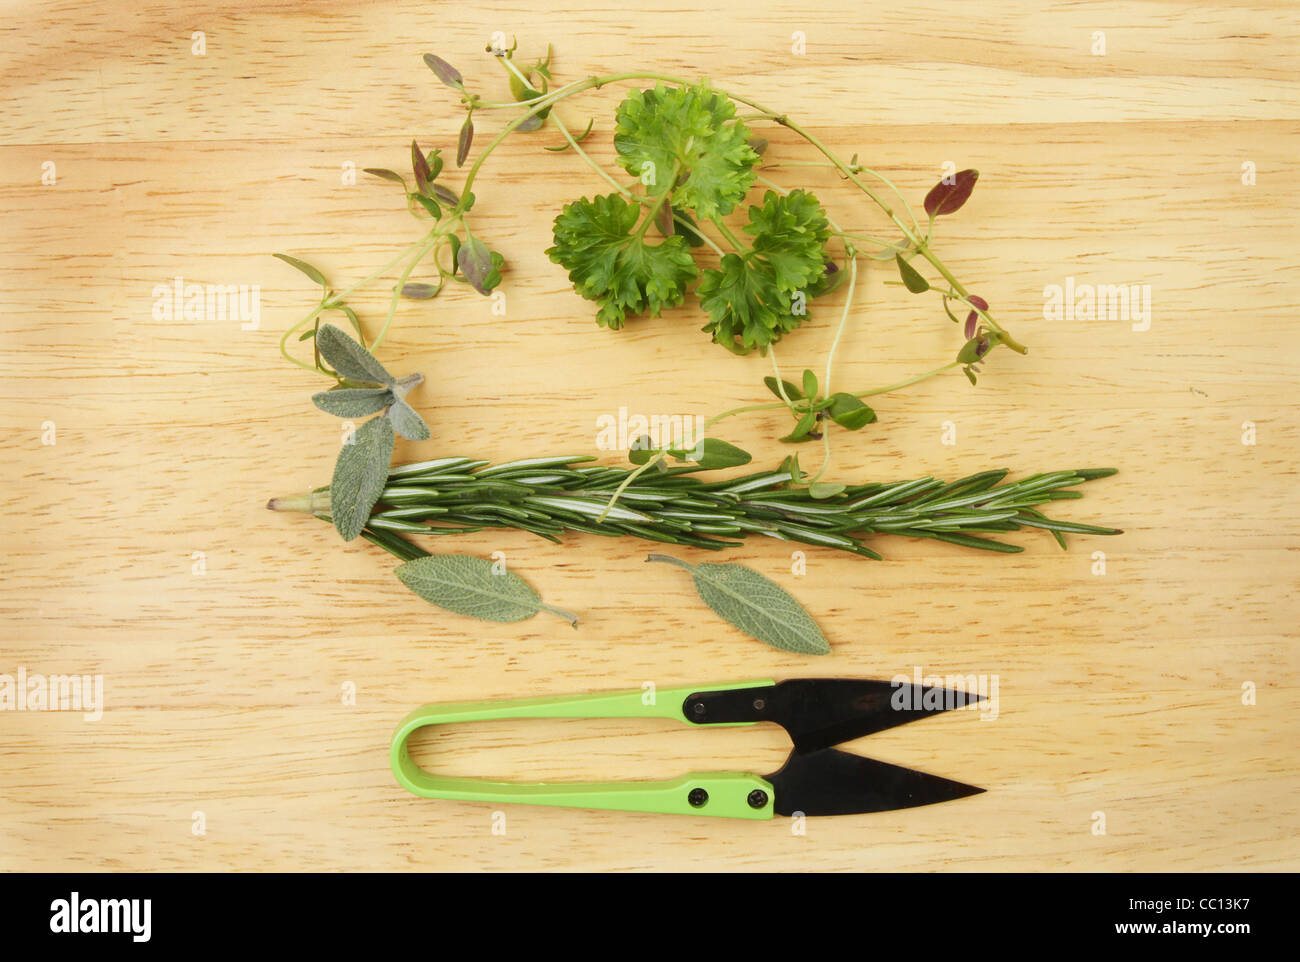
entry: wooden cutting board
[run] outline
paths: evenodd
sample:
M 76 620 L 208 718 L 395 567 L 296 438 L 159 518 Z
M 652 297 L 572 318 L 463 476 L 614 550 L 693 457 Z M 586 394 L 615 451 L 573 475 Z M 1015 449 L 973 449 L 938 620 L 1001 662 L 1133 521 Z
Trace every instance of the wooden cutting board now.
M 524 14 L 512 3 L 196 4 L 128 10 L 112 3 L 44 3 L 0 34 L 3 354 L 2 674 L 100 676 L 104 712 L 0 711 L 0 869 L 1029 869 L 1300 869 L 1297 761 L 1297 313 L 1300 241 L 1290 197 L 1300 115 L 1298 30 L 1291 4 L 915 4 L 728 1 L 710 8 L 583 4 Z M 307 518 L 267 513 L 265 500 L 328 482 L 340 427 L 308 401 L 324 385 L 278 357 L 277 338 L 312 306 L 311 287 L 270 252 L 306 257 L 344 286 L 380 267 L 417 235 L 394 187 L 348 171 L 406 165 L 410 139 L 452 150 L 462 115 L 419 57 L 435 50 L 488 96 L 505 95 L 504 74 L 484 49 L 495 31 L 518 36 L 522 57 L 554 44 L 556 80 L 648 68 L 743 88 L 889 176 L 916 205 L 949 162 L 982 171 L 972 202 L 942 224 L 935 246 L 1031 350 L 997 353 L 975 391 L 957 374 L 878 398 L 879 423 L 838 443 L 832 475 L 848 481 L 1115 465 L 1060 515 L 1125 528 L 1122 538 L 1073 538 L 1068 553 L 1026 531 L 1020 556 L 975 554 L 932 542 L 883 540 L 884 563 L 812 550 L 798 575 L 788 545 L 762 540 L 732 554 L 795 592 L 834 643 L 832 656 L 800 659 L 747 640 L 703 608 L 676 569 L 645 565 L 646 543 L 577 536 L 558 546 L 512 531 L 463 536 L 442 547 L 506 560 L 550 601 L 583 614 L 579 630 L 544 616 L 514 626 L 473 622 L 424 605 L 391 577 L 391 558 Z M 422 702 L 807 675 L 888 678 L 915 673 L 997 678 L 998 713 L 956 712 L 854 743 L 852 750 L 987 787 L 976 799 L 880 816 L 759 823 L 417 800 L 399 790 L 388 769 L 387 742 L 399 718 Z M 551 219 L 566 200 L 608 188 L 548 131 L 507 140 L 476 183 L 475 230 L 508 258 L 505 315 L 463 287 L 400 309 L 382 358 L 428 379 L 412 398 L 434 428 L 432 442 L 398 445 L 399 460 L 459 454 L 495 459 L 595 451 L 599 418 L 620 411 L 697 415 L 763 399 L 764 358 L 735 358 L 708 342 L 692 309 L 606 332 L 545 255 Z M 468 726 L 424 747 L 431 764 L 449 772 L 523 778 L 667 777 L 693 768 L 774 770 L 788 746 L 779 730 L 688 731 L 668 723 L 543 722 Z M 944 362 L 961 341 L 934 302 L 911 298 L 869 269 L 835 375 L 842 385 L 885 385 Z M 258 286 L 260 321 L 159 319 L 154 308 L 174 282 Z M 1148 318 L 1047 319 L 1043 290 L 1068 284 L 1149 286 Z M 815 189 L 843 223 L 879 227 L 868 205 L 827 171 L 787 166 L 772 177 Z M 595 117 L 591 156 L 609 163 L 611 113 L 623 90 L 607 88 L 562 108 L 570 127 Z M 834 332 L 833 308 L 782 343 L 785 370 L 821 365 Z M 784 421 L 762 415 L 726 421 L 725 437 L 775 465 Z M 764 129 L 776 157 L 813 160 L 785 131 Z M 383 281 L 355 301 L 368 325 L 383 318 Z M 483 115 L 480 146 L 503 121 Z

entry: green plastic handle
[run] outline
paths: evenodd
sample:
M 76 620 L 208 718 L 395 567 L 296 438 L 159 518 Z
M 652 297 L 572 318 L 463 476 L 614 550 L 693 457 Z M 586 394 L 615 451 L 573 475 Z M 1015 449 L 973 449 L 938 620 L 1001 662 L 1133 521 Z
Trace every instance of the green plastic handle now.
M 693 693 L 773 685 L 771 681 L 763 680 L 727 684 L 651 690 L 636 690 L 573 696 L 430 704 L 413 711 L 400 724 L 392 741 L 391 764 L 398 783 L 417 796 L 455 800 L 516 803 L 672 814 L 691 814 L 753 819 L 773 818 L 773 785 L 753 774 L 732 772 L 691 773 L 671 780 L 604 782 L 512 782 L 436 775 L 419 767 L 409 755 L 408 740 L 415 731 L 426 726 L 509 718 L 609 718 L 642 717 L 672 718 L 688 723 L 682 711 L 683 702 Z

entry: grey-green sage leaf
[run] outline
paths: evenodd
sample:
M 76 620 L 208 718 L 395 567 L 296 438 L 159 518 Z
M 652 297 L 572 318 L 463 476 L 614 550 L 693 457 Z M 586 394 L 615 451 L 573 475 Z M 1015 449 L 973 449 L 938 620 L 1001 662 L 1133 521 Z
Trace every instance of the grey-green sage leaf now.
M 800 654 L 829 654 L 830 646 L 817 624 L 793 596 L 758 572 L 738 564 L 703 563 L 693 566 L 672 556 L 651 554 L 647 560 L 674 564 L 691 572 L 695 587 L 702 600 L 717 614 L 745 633 L 778 649 Z
M 317 335 L 316 342 L 321 354 L 338 373 L 348 380 L 370 383 L 392 384 L 394 379 L 387 371 L 369 352 L 340 329 L 331 325 L 323 325 Z
M 395 399 L 390 407 L 387 415 L 397 433 L 408 440 L 415 441 L 424 441 L 430 438 L 430 430 L 420 415 L 402 399 Z
M 394 572 L 404 585 L 427 602 L 456 613 L 488 621 L 510 623 L 525 620 L 544 610 L 563 618 L 576 627 L 578 618 L 571 613 L 542 603 L 539 594 L 519 576 L 484 559 L 466 555 L 430 555 L 401 564 Z
M 330 512 L 335 528 L 344 539 L 350 541 L 359 535 L 385 486 L 395 440 L 393 426 L 387 417 L 378 417 L 365 422 L 353 433 L 352 442 L 343 446 L 335 466 L 330 487 Z
M 362 417 L 382 410 L 395 401 L 392 392 L 386 388 L 336 388 L 313 395 L 313 403 L 321 410 L 339 417 Z

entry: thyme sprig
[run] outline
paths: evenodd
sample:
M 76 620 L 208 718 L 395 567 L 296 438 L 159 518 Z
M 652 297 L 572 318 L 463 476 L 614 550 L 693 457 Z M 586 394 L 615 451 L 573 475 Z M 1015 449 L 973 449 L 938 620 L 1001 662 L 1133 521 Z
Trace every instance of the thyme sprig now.
M 467 191 L 492 153 L 514 132 L 553 128 L 564 140 L 546 149 L 573 152 L 615 189 L 615 193 L 572 201 L 557 214 L 551 257 L 568 269 L 576 291 L 599 304 L 597 321 L 617 330 L 633 315 L 675 308 L 691 293 L 711 318 L 704 329 L 729 351 L 771 353 L 776 381 L 782 381 L 773 346 L 806 320 L 808 303 L 848 283 L 835 338 L 827 356 L 823 384 L 829 389 L 836 355 L 851 319 L 860 262 L 892 260 L 904 287 L 913 294 L 938 293 L 946 316 L 960 325 L 955 308 L 966 315 L 962 343 L 953 360 L 888 386 L 847 391 L 807 399 L 778 394 L 779 403 L 744 405 L 709 419 L 709 426 L 735 414 L 786 407 L 796 426 L 782 441 L 821 440 L 825 454 L 820 479 L 830 459 L 829 421 L 852 431 L 850 424 L 827 413 L 832 402 L 846 413 L 849 396 L 858 400 L 850 421 L 860 427 L 877 419 L 862 399 L 904 388 L 959 368 L 973 384 L 991 352 L 1000 345 L 1022 354 L 1028 350 L 991 315 L 987 301 L 961 283 L 932 247 L 936 218 L 957 212 L 971 196 L 979 172 L 964 169 L 946 176 L 925 195 L 922 220 L 892 179 L 852 158 L 844 161 L 804 125 L 738 91 L 655 71 L 632 70 L 581 78 L 553 88 L 551 50 L 529 67 L 516 62 L 517 41 L 507 49 L 487 48 L 506 69 L 513 100 L 494 102 L 467 88 L 463 76 L 438 56 L 425 56 L 440 80 L 459 93 L 471 133 L 476 112 L 505 111 L 514 115 L 476 157 L 465 178 Z M 782 186 L 761 173 L 815 165 L 830 167 L 883 213 L 900 236 L 890 240 L 841 226 L 805 188 Z M 598 164 L 581 145 L 594 128 L 591 121 L 579 137 L 571 133 L 556 109 L 584 93 L 610 85 L 654 83 L 652 88 L 631 90 L 616 112 L 613 142 L 626 183 Z M 771 158 L 766 139 L 752 135 L 748 123 L 769 122 L 791 131 L 824 158 L 818 162 Z M 760 205 L 750 207 L 745 241 L 724 220 L 755 185 L 766 189 Z M 939 277 L 932 283 L 919 267 L 927 264 Z

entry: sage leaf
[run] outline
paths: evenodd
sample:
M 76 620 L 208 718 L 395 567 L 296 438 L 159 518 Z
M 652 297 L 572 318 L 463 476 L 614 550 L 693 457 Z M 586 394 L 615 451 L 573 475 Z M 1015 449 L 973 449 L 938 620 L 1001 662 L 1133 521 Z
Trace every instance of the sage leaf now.
M 542 603 L 539 594 L 520 577 L 505 569 L 499 569 L 489 560 L 466 555 L 431 555 L 406 562 L 395 569 L 395 573 L 405 586 L 426 601 L 455 613 L 489 621 L 512 623 L 530 618 L 544 610 L 563 618 L 576 628 L 578 620 L 575 614 Z
M 339 417 L 361 417 L 381 411 L 395 400 L 391 390 L 384 388 L 365 389 L 337 388 L 328 391 L 317 393 L 312 398 L 314 404 L 321 410 Z
M 494 266 L 490 250 L 484 243 L 476 238 L 471 237 L 462 243 L 456 253 L 457 263 L 464 278 L 480 293 L 486 295 L 490 289 L 485 283 Z
M 303 261 L 286 254 L 276 253 L 273 256 L 294 267 L 315 282 L 323 287 L 327 287 L 327 282 L 319 270 Z
M 323 325 L 317 334 L 316 342 L 321 354 L 340 375 L 349 380 L 368 383 L 392 384 L 395 380 L 369 352 L 340 329 L 331 325 Z
M 952 178 L 952 184 L 941 181 L 927 193 L 924 203 L 925 210 L 929 216 L 934 217 L 955 212 L 962 207 L 969 198 L 978 179 L 979 174 L 978 170 L 968 169 L 956 173 Z
M 355 539 L 361 532 L 386 484 L 395 438 L 392 424 L 385 416 L 366 421 L 355 431 L 351 443 L 343 446 L 335 466 L 330 487 L 330 512 L 335 528 L 346 542 Z
M 674 564 L 690 572 L 699 596 L 714 612 L 745 633 L 775 648 L 799 654 L 829 654 L 830 646 L 817 624 L 800 604 L 789 593 L 753 569 L 734 563 L 704 563 L 694 566 L 672 556 L 652 554 L 646 560 Z
M 930 289 L 930 284 L 918 271 L 902 258 L 901 254 L 896 254 L 896 260 L 899 272 L 907 290 L 913 293 L 922 293 Z
M 424 441 L 430 439 L 430 430 L 420 415 L 402 399 L 394 399 L 386 417 L 392 422 L 393 429 L 404 438 L 413 441 Z
M 444 84 L 455 89 L 463 87 L 463 77 L 457 69 L 441 58 L 431 53 L 426 53 L 423 57 L 425 63 Z

